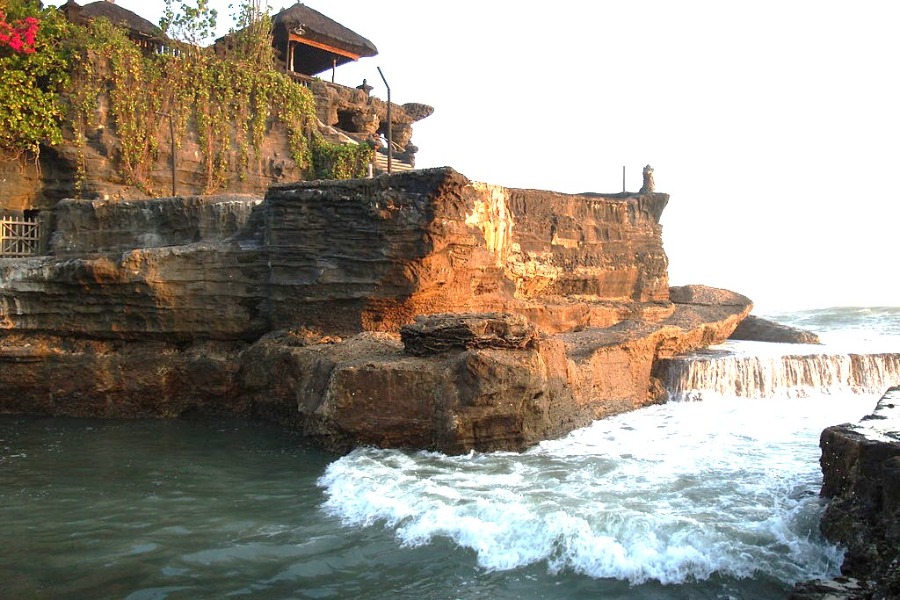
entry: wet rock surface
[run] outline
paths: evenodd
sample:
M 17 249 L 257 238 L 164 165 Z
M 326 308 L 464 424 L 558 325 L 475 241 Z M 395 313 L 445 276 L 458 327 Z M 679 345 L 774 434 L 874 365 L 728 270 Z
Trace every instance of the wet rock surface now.
M 832 580 L 820 580 L 798 584 L 790 595 L 788 600 L 861 600 L 865 598 L 870 598 L 871 591 L 865 584 L 854 578 L 840 577 Z
M 751 314 L 741 322 L 729 339 L 740 340 L 780 343 L 820 344 L 820 339 L 815 333 L 781 324 Z
M 822 531 L 828 538 L 845 546 L 847 551 L 842 568 L 843 574 L 864 581 L 865 590 L 852 598 L 900 599 L 900 387 L 893 387 L 881 398 L 872 414 L 855 424 L 846 424 L 830 427 L 823 431 L 820 442 L 822 450 L 821 464 L 824 477 L 822 494 L 829 502 L 822 519 Z

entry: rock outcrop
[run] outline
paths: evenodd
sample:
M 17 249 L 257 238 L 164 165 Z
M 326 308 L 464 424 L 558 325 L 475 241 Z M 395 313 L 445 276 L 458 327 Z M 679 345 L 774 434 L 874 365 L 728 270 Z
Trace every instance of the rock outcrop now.
M 163 199 L 140 203 L 61 202 L 48 256 L 0 261 L 0 411 L 103 416 L 172 416 L 195 410 L 266 416 L 300 429 L 324 447 L 342 451 L 359 444 L 436 449 L 447 452 L 522 449 L 540 440 L 562 435 L 597 418 L 660 401 L 665 396 L 653 368 L 659 359 L 725 340 L 752 308 L 748 298 L 699 285 L 669 290 L 659 220 L 669 196 L 657 193 L 604 197 L 509 189 L 474 183 L 449 168 L 352 181 L 303 183 L 272 187 L 263 202 L 251 197 Z
M 453 314 L 416 316 L 414 323 L 401 327 L 401 338 L 406 353 L 415 356 L 428 356 L 456 350 L 483 348 L 524 349 L 536 343 L 539 338 L 534 326 L 525 318 L 520 315 L 488 313 L 478 314 Z
M 658 219 L 669 197 L 664 194 L 635 195 L 627 198 L 584 197 L 529 190 L 513 190 L 471 182 L 451 169 L 434 169 L 364 180 L 302 183 L 272 187 L 263 203 L 252 197 L 228 197 L 209 200 L 186 199 L 109 203 L 102 201 L 63 202 L 57 212 L 48 256 L 0 263 L 0 310 L 9 328 L 64 334 L 75 332 L 99 338 L 142 339 L 148 335 L 250 340 L 268 331 L 302 326 L 345 337 L 364 330 L 395 332 L 421 314 L 496 311 L 525 315 L 544 334 L 606 326 L 631 318 L 662 318 L 671 313 L 666 262 Z M 181 216 L 171 212 L 181 205 Z
M 893 387 L 882 397 L 873 413 L 856 424 L 847 424 L 830 427 L 823 431 L 820 442 L 822 450 L 821 464 L 824 477 L 822 496 L 830 500 L 822 519 L 822 531 L 828 538 L 845 546 L 847 551 L 842 567 L 843 574 L 864 581 L 863 590 L 855 598 L 887 599 L 900 597 L 900 387 Z
M 741 322 L 730 338 L 736 340 L 756 341 L 778 343 L 819 344 L 821 340 L 815 333 L 781 324 L 773 321 L 761 318 L 751 314 Z
M 351 88 L 327 82 L 320 79 L 314 79 L 308 84 L 316 100 L 317 118 L 327 128 L 336 128 L 339 132 L 331 141 L 340 142 L 342 134 L 357 142 L 362 143 L 372 141 L 380 146 L 382 137 L 386 142 L 389 134 L 394 151 L 394 157 L 410 165 L 415 166 L 415 155 L 418 149 L 412 142 L 413 124 L 431 115 L 434 111 L 433 107 L 420 103 L 407 103 L 403 105 L 390 104 L 390 133 L 388 129 L 388 103 L 369 94 L 364 85 L 356 88 Z

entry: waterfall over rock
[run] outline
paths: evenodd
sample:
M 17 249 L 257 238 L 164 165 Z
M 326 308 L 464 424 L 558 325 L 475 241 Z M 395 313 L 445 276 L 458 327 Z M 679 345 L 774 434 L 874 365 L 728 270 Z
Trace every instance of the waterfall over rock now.
M 889 387 L 900 383 L 900 353 L 830 353 L 821 347 L 774 344 L 752 344 L 731 342 L 719 348 L 675 357 L 659 362 L 658 371 L 671 400 L 699 400 L 713 397 L 734 396 L 750 398 L 783 397 L 787 398 L 840 393 L 879 394 Z

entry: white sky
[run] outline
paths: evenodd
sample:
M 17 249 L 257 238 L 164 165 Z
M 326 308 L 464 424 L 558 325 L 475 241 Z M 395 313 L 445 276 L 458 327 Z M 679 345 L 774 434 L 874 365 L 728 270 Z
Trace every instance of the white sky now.
M 376 67 L 385 71 L 395 103 L 420 102 L 435 106 L 435 114 L 413 126 L 419 168 L 450 165 L 471 179 L 508 186 L 571 192 L 616 192 L 622 189 L 622 165 L 627 167 L 627 189 L 639 189 L 641 167 L 653 165 L 658 190 L 672 195 L 662 220 L 672 284 L 703 283 L 742 292 L 756 302 L 758 311 L 845 305 L 900 305 L 900 278 L 896 264 L 900 198 L 893 176 L 900 161 L 900 97 L 898 79 L 900 4 L 894 0 L 819 1 L 571 0 L 538 3 L 506 0 L 431 2 L 419 0 L 308 0 L 304 3 L 373 41 L 380 55 L 336 69 L 336 82 L 356 87 L 365 77 L 378 97 L 387 97 Z M 118 4 L 156 22 L 164 7 L 163 0 L 118 0 Z M 229 28 L 229 0 L 210 0 L 220 13 L 221 34 Z M 273 13 L 293 2 L 273 0 Z

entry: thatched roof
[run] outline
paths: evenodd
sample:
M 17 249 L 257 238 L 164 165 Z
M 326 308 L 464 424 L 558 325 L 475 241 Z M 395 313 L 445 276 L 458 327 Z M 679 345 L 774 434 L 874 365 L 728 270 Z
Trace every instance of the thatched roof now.
M 377 55 L 378 50 L 371 41 L 313 9 L 308 7 L 300 2 L 273 15 L 273 26 L 277 29 L 282 26 L 289 32 L 302 32 L 301 36 L 316 42 L 329 45 L 352 53 L 361 57 L 369 57 Z
M 106 0 L 97 1 L 80 6 L 72 0 L 68 0 L 61 8 L 71 22 L 82 23 L 95 18 L 105 18 L 115 25 L 123 27 L 137 35 L 157 39 L 165 39 L 161 29 L 149 21 L 131 11 Z

